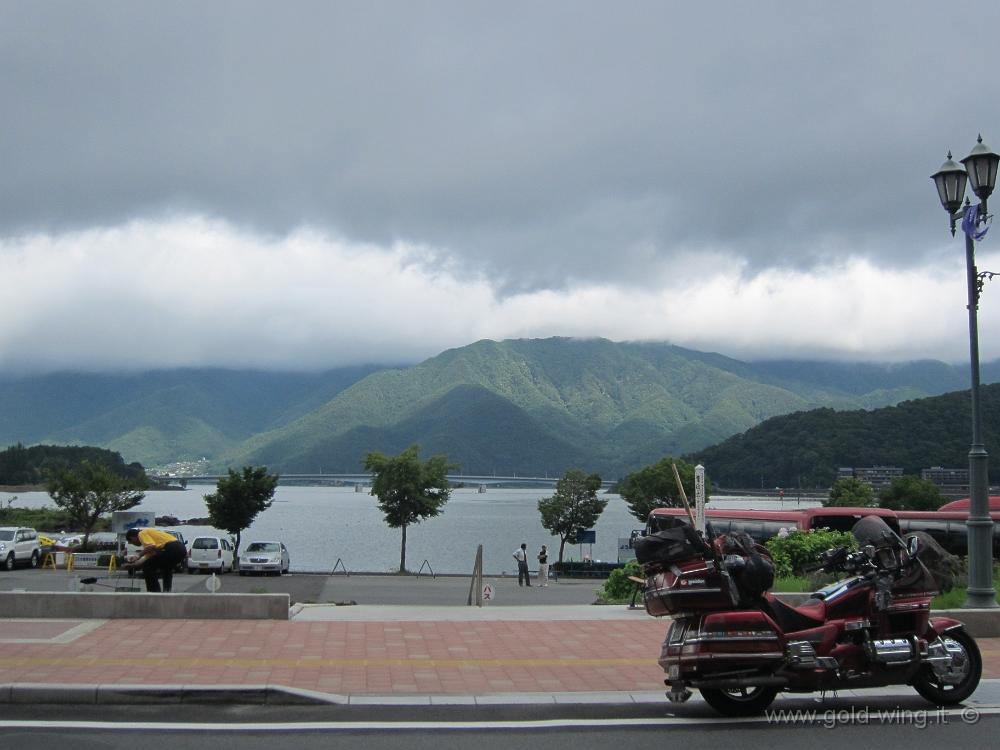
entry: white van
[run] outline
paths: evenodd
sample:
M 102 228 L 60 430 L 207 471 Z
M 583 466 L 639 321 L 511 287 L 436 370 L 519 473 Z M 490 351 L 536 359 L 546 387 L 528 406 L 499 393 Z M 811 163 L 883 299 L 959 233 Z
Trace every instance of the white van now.
M 0 527 L 0 567 L 9 571 L 14 569 L 15 565 L 27 565 L 36 569 L 40 563 L 40 546 L 36 532 L 33 528 L 15 527 Z
M 231 541 L 226 537 L 208 536 L 198 536 L 192 540 L 188 549 L 187 565 L 189 572 L 204 570 L 222 573 L 232 571 L 234 566 L 234 547 Z

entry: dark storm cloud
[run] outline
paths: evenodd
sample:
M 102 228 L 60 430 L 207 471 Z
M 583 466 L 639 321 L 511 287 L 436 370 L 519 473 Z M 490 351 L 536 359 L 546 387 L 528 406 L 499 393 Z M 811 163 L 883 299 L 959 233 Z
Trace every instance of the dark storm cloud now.
M 921 262 L 947 238 L 928 177 L 950 148 L 963 157 L 981 127 L 996 146 L 1000 139 L 1000 109 L 983 70 L 1000 17 L 997 3 L 624 3 L 361 2 L 357 3 L 5 3 L 0 34 L 0 90 L 6 115 L 0 145 L 0 232 L 63 231 L 187 213 L 215 216 L 256 231 L 281 235 L 303 225 L 328 229 L 353 240 L 383 243 L 398 239 L 439 247 L 467 269 L 494 274 L 508 289 L 558 287 L 573 279 L 642 281 L 659 262 L 677 253 L 712 249 L 748 259 L 748 272 L 773 266 L 807 267 L 849 254 L 865 255 L 886 266 Z

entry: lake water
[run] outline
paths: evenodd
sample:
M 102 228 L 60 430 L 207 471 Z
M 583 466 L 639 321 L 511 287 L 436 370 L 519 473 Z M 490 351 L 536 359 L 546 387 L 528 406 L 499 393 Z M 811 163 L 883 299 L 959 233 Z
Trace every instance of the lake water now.
M 401 531 L 387 527 L 374 497 L 350 487 L 323 487 L 279 486 L 272 507 L 260 514 L 242 536 L 244 544 L 253 539 L 280 539 L 289 547 L 293 571 L 331 572 L 339 558 L 349 571 L 387 572 L 398 569 Z M 489 489 L 483 494 L 472 488 L 455 489 L 440 515 L 407 528 L 407 568 L 416 572 L 426 560 L 435 573 L 472 573 L 477 545 L 484 545 L 484 571 L 489 574 L 517 571 L 511 554 L 523 542 L 527 542 L 531 561 L 542 543 L 548 546 L 552 560 L 557 560 L 559 541 L 542 528 L 536 502 L 552 495 L 553 489 Z M 617 561 L 618 539 L 641 527 L 619 495 L 607 494 L 608 505 L 596 525 L 596 544 L 565 547 L 564 560 L 580 560 L 586 552 L 596 561 Z M 203 496 L 215 489 L 210 485 L 192 485 L 184 491 L 149 491 L 139 508 L 184 519 L 208 516 Z M 753 507 L 760 509 L 807 507 L 819 502 L 776 501 L 745 498 L 713 500 L 710 507 Z M 45 492 L 17 493 L 19 507 L 45 507 L 54 505 Z M 209 526 L 176 526 L 188 540 L 199 534 L 214 533 Z M 12 494 L 0 492 L 0 503 L 5 504 Z

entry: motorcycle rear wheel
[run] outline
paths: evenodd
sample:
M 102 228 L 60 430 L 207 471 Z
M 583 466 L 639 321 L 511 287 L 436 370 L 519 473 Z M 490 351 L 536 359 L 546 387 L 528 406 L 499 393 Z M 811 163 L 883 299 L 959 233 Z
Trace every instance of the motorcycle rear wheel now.
M 943 682 L 930 666 L 923 669 L 914 680 L 912 684 L 915 690 L 925 699 L 937 705 L 954 705 L 967 699 L 977 688 L 981 677 L 982 667 L 982 658 L 975 640 L 964 631 L 958 631 L 941 637 L 952 642 L 949 651 L 955 648 L 952 667 L 960 672 L 955 682 Z
M 753 716 L 761 713 L 772 703 L 778 692 L 776 687 L 755 687 L 726 689 L 700 688 L 701 695 L 710 706 L 723 715 L 736 717 L 741 716 Z

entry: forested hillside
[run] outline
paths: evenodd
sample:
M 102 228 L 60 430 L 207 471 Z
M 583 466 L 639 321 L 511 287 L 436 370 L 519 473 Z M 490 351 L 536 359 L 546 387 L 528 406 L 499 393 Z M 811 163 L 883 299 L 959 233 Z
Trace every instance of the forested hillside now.
M 743 487 L 828 487 L 833 482 L 838 467 L 899 466 L 908 474 L 919 474 L 921 469 L 933 466 L 965 468 L 971 439 L 970 395 L 967 390 L 902 403 L 896 406 L 871 410 L 836 411 L 824 408 L 774 417 L 739 435 L 730 438 L 715 446 L 693 453 L 689 458 L 704 464 L 713 482 L 718 486 Z M 981 387 L 982 428 L 987 451 L 993 457 L 1000 457 L 1000 383 Z M 991 482 L 1000 481 L 1000 462 L 991 462 Z
M 29 447 L 18 444 L 0 451 L 0 486 L 39 485 L 47 481 L 51 472 L 60 469 L 75 467 L 85 461 L 106 466 L 116 474 L 125 478 L 145 480 L 146 475 L 143 467 L 138 463 L 126 464 L 121 455 L 115 452 L 99 448 L 87 447 L 38 445 Z
M 122 453 L 130 461 L 140 461 L 146 466 L 205 457 L 216 458 L 254 434 L 283 425 L 315 409 L 378 368 L 369 366 L 344 368 L 321 373 L 282 373 L 212 369 L 190 369 L 127 374 L 59 373 L 40 376 L 0 378 L 0 445 L 47 443 L 52 444 L 97 445 Z

